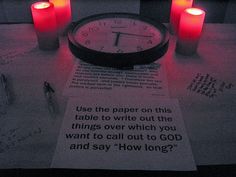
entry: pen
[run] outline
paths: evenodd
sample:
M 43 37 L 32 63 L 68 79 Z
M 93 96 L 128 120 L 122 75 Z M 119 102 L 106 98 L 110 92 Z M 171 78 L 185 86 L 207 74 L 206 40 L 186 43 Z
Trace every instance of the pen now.
M 8 86 L 8 82 L 6 76 L 3 74 L 1 74 L 0 78 L 3 89 L 5 93 L 6 103 L 7 105 L 11 104 L 11 100 L 10 91 Z
M 55 115 L 56 111 L 55 106 L 55 104 L 53 100 L 53 95 L 55 92 L 53 88 L 51 86 L 46 80 L 44 83 L 44 92 L 48 107 L 49 111 L 52 115 Z

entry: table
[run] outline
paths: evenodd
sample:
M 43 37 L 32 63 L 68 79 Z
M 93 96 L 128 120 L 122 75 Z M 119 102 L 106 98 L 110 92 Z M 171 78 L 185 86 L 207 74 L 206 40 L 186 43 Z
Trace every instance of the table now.
M 0 168 L 6 169 L 11 168 L 49 168 L 56 143 L 58 134 L 68 98 L 61 95 L 69 74 L 76 59 L 70 52 L 67 46 L 67 41 L 66 37 L 60 37 L 60 48 L 55 51 L 40 51 L 38 48 L 36 38 L 32 24 L 14 24 L 12 25 L 0 25 L 0 71 L 6 74 L 11 85 L 11 89 L 14 94 L 14 104 L 7 107 L 7 116 L 1 116 L 0 121 L 1 127 L 0 131 L 9 134 L 13 131 L 17 131 L 20 136 L 25 139 L 6 149 L 4 153 L 0 154 Z M 174 53 L 176 39 L 174 35 L 170 37 L 170 44 L 168 53 L 159 61 L 166 66 L 169 85 L 170 97 L 179 99 L 180 104 L 196 163 L 204 173 L 205 167 L 201 165 L 227 165 L 236 163 L 236 121 L 235 117 L 236 113 L 236 77 L 235 63 L 236 39 L 235 31 L 236 29 L 236 24 L 206 24 L 204 28 L 197 55 L 187 57 Z M 211 76 L 219 83 L 231 84 L 230 88 L 222 90 L 216 97 L 212 98 L 199 94 L 189 88 L 195 77 L 200 76 Z M 56 119 L 52 119 L 48 113 L 42 89 L 44 80 L 49 81 L 56 90 L 56 97 L 60 111 Z M 229 169 L 233 169 L 235 165 L 231 166 L 220 166 L 219 171 L 225 171 Z M 120 172 L 119 176 L 127 172 Z M 146 175 L 154 173 L 144 172 Z M 87 172 L 82 170 L 82 175 Z M 22 133 L 23 130 L 28 133 Z M 89 172 L 92 174 L 96 172 Z

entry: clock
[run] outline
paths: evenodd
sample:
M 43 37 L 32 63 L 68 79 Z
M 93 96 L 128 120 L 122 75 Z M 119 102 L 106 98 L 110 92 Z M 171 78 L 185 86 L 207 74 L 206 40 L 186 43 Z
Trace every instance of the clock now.
M 68 34 L 69 47 L 72 53 L 77 57 L 82 60 L 92 64 L 117 68 L 123 68 L 130 67 L 141 64 L 147 64 L 155 61 L 164 55 L 168 49 L 169 37 L 169 33 L 165 26 L 150 19 L 136 14 L 122 13 L 108 13 L 104 14 L 99 14 L 88 17 L 76 22 L 72 23 L 69 29 Z

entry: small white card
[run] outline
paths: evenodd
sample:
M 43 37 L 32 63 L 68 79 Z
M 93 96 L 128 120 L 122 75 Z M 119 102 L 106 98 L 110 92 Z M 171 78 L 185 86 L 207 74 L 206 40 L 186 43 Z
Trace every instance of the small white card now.
M 94 169 L 131 170 L 166 170 L 187 171 L 196 170 L 196 168 L 191 149 L 180 110 L 179 105 L 177 100 L 169 99 L 161 99 L 157 97 L 141 98 L 142 97 L 125 98 L 109 97 L 99 96 L 95 97 L 87 95 L 82 95 L 79 97 L 70 99 L 68 103 L 54 156 L 51 167 L 56 168 L 71 168 Z

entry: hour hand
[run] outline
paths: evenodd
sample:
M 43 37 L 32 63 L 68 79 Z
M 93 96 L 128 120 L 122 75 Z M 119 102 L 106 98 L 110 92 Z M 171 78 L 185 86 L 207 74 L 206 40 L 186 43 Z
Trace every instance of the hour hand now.
M 112 31 L 112 33 L 115 33 L 121 35 L 121 34 L 124 35 L 132 36 L 141 37 L 154 37 L 150 35 L 133 34 L 133 33 L 120 32 L 116 32 Z
M 120 37 L 120 34 L 122 33 L 118 32 L 111 32 L 116 34 L 115 43 L 114 41 L 114 46 L 118 46 Z

